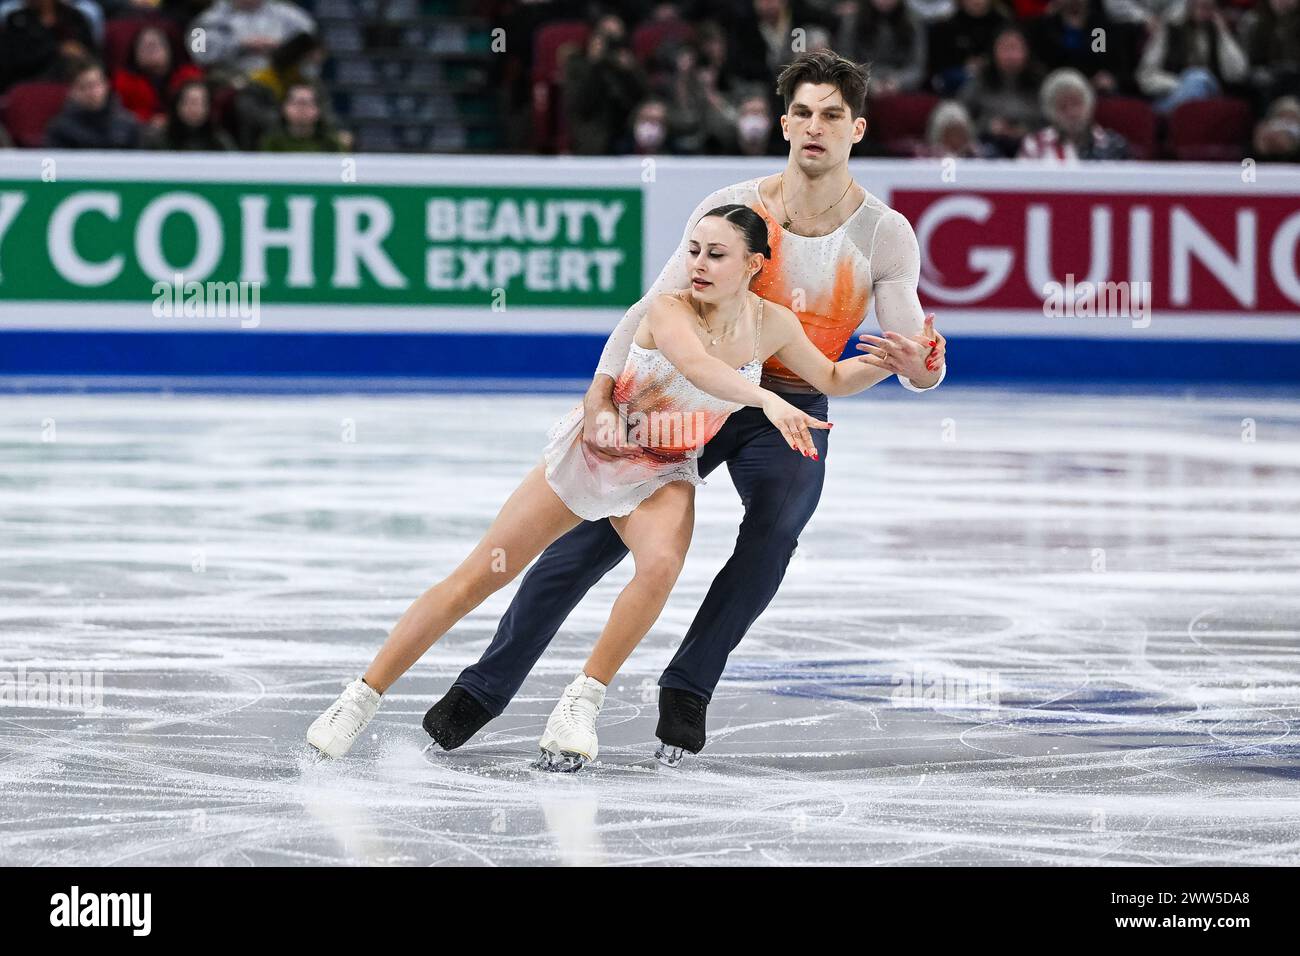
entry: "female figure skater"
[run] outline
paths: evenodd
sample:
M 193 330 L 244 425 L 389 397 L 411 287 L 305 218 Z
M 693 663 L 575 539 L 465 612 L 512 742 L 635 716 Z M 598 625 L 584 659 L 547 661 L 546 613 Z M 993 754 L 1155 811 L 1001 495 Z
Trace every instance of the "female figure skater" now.
M 407 609 L 370 665 L 308 729 L 308 742 L 323 754 L 336 758 L 346 753 L 375 714 L 383 693 L 458 621 L 519 574 L 549 544 L 581 521 L 608 517 L 634 557 L 635 573 L 615 602 L 606 625 L 584 667 L 564 691 L 544 728 L 539 766 L 572 771 L 598 756 L 596 721 L 611 679 L 658 617 L 679 574 L 692 534 L 695 485 L 701 483 L 695 457 L 733 411 L 745 404 L 762 408 L 795 453 L 817 457 L 809 429 L 831 427 L 758 385 L 762 363 L 774 353 L 785 366 L 828 395 L 853 395 L 888 376 L 879 347 L 858 345 L 869 354 L 832 363 L 809 341 L 793 311 L 755 295 L 748 286 L 770 253 L 765 221 L 745 204 L 713 208 L 697 224 L 688 242 L 691 288 L 658 296 L 641 324 L 614 393 L 643 447 L 634 455 L 607 461 L 590 454 L 582 440 L 583 410 L 579 404 L 552 427 L 542 457 L 505 504 L 481 541 L 455 571 L 425 592 Z

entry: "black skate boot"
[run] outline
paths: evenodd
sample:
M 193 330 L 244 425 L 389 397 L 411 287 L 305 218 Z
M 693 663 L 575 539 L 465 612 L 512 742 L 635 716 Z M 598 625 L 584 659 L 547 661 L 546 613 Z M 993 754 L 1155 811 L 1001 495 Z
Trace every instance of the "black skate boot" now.
M 451 751 L 461 746 L 491 720 L 493 715 L 469 693 L 458 685 L 453 685 L 443 697 L 428 710 L 423 720 L 423 728 L 444 751 Z
M 703 749 L 705 742 L 705 719 L 708 702 L 706 698 L 688 691 L 667 687 L 661 687 L 659 699 L 659 720 L 655 732 L 661 742 L 654 755 L 663 764 L 670 767 L 678 767 L 685 753 L 695 754 Z

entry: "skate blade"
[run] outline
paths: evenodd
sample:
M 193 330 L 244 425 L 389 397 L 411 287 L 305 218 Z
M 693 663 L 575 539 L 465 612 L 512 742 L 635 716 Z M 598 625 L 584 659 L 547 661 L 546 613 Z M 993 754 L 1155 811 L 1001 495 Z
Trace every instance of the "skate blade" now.
M 686 752 L 682 748 L 667 745 L 662 742 L 660 742 L 655 752 L 655 758 L 663 765 L 667 767 L 676 768 L 680 766 Z
M 567 751 L 563 751 L 557 754 L 541 749 L 538 757 L 532 764 L 532 768 L 555 773 L 576 773 L 590 762 L 586 755 Z
M 305 755 L 312 765 L 317 765 L 334 759 L 313 744 L 309 742 L 305 745 Z

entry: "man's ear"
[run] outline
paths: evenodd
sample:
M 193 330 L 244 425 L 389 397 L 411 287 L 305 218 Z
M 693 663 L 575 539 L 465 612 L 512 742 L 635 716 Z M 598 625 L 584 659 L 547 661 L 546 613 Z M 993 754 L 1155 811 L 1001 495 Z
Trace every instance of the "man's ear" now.
M 855 119 L 854 126 L 854 132 L 853 143 L 859 143 L 863 138 L 867 129 L 867 121 L 865 116 L 860 116 Z
M 784 140 L 788 142 L 790 139 L 788 128 L 788 115 L 783 113 L 780 117 L 780 124 Z

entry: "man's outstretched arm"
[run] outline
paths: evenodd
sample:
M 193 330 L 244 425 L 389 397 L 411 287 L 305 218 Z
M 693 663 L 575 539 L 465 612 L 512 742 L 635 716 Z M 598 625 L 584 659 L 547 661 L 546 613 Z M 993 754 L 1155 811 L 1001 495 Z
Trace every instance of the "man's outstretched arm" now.
M 861 336 L 862 341 L 883 345 L 891 342 L 889 349 L 903 356 L 917 350 L 928 360 L 909 361 L 909 374 L 897 373 L 900 384 L 912 391 L 926 391 L 938 386 L 946 375 L 945 340 L 925 318 L 917 293 L 920 265 L 919 249 L 912 227 L 902 215 L 893 210 L 878 223 L 872 244 L 873 290 L 876 318 L 886 339 L 868 335 Z

